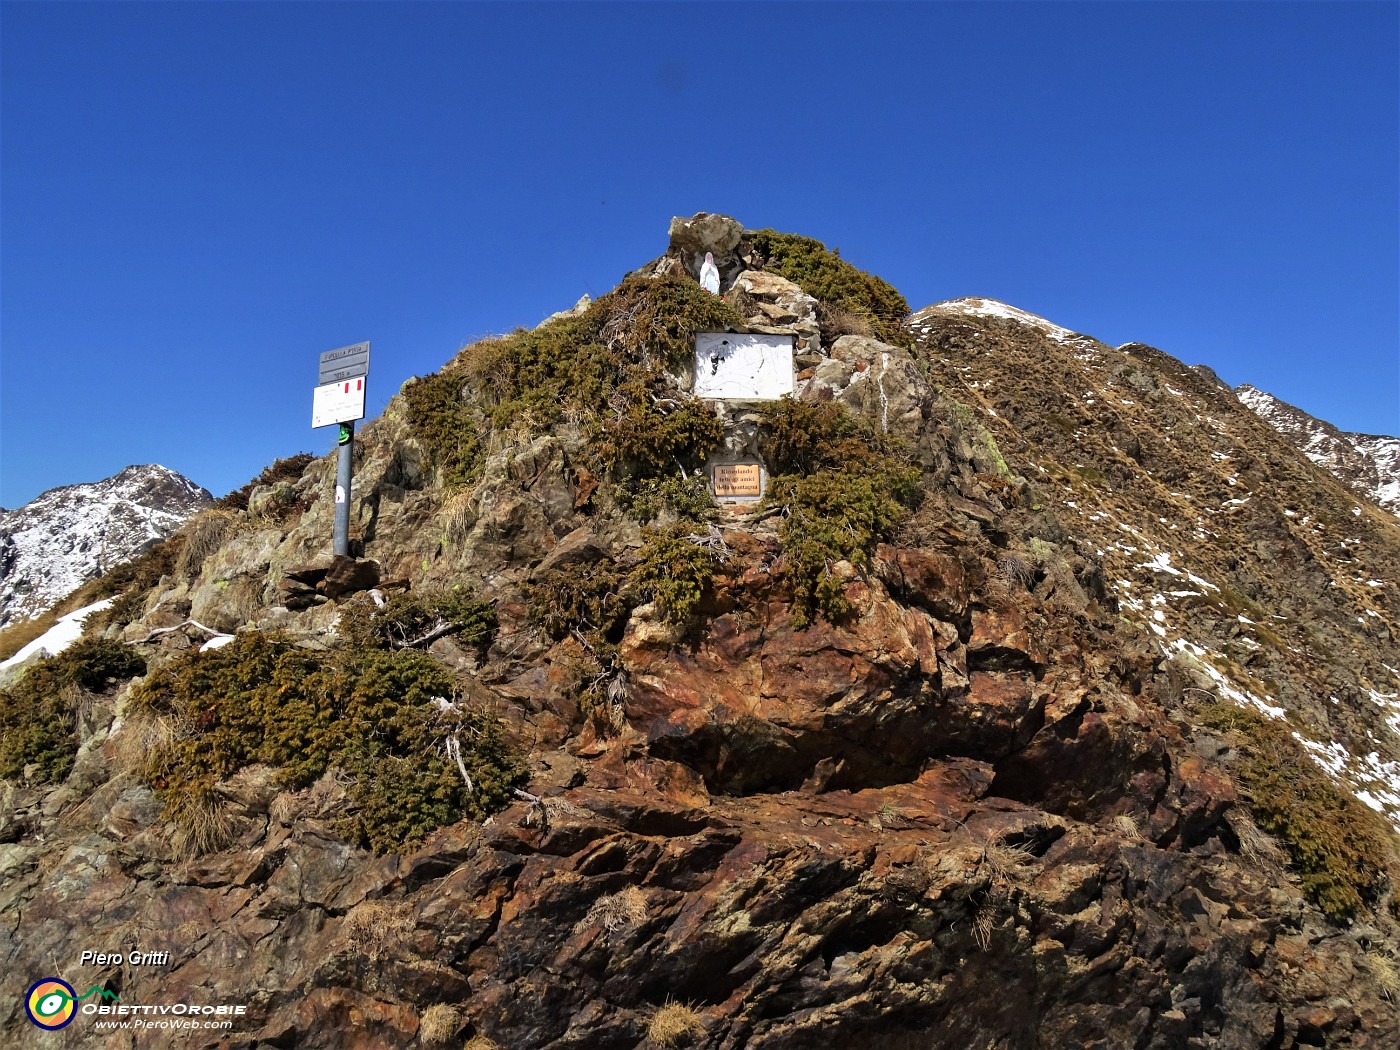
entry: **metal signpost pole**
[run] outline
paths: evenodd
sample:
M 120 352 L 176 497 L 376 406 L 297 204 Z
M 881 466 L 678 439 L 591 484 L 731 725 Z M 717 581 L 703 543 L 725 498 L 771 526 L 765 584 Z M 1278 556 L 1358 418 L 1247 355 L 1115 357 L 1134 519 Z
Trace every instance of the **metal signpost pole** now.
M 364 342 L 320 354 L 318 384 L 313 393 L 312 428 L 338 424 L 338 453 L 333 530 L 333 551 L 336 556 L 349 556 L 349 527 L 354 439 L 354 421 L 364 417 L 370 343 Z
M 337 475 L 335 495 L 336 501 L 333 532 L 333 553 L 338 556 L 349 555 L 349 522 L 354 433 L 354 421 L 339 424 Z

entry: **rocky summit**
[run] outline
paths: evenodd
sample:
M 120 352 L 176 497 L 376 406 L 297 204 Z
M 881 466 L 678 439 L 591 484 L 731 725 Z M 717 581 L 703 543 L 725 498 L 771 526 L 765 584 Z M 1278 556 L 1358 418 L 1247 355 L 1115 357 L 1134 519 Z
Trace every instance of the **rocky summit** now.
M 80 585 L 135 557 L 146 546 L 170 535 L 190 516 L 214 499 L 206 490 L 166 467 L 150 464 L 129 467 L 102 481 L 50 489 L 15 511 L 0 510 L 0 627 L 41 614 Z
M 540 325 L 469 345 L 433 374 L 413 379 L 357 437 L 351 557 L 331 558 L 334 457 L 274 464 L 236 503 L 212 507 L 114 574 L 82 641 L 30 669 L 0 697 L 0 949 L 12 977 L 5 1041 L 20 1046 L 422 1047 L 516 1050 L 904 1048 L 1387 1048 L 1400 1030 L 1400 592 L 1400 521 L 1316 465 L 1215 377 L 1140 343 L 1115 348 L 989 298 L 957 298 L 913 312 L 897 290 L 811 239 L 704 214 L 672 221 L 665 254 Z M 790 362 L 790 396 L 702 401 L 692 395 L 700 333 Z M 761 498 L 714 499 L 718 470 L 762 481 Z M 696 280 L 708 251 L 722 278 L 718 298 Z M 42 1024 L 70 1002 L 72 1023 L 47 1033 Z

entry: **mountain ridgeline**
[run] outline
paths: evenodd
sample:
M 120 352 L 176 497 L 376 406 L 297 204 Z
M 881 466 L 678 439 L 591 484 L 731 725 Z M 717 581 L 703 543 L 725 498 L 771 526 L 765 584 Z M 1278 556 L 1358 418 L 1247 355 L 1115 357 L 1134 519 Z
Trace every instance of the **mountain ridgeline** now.
M 0 717 L 0 862 L 6 873 L 0 946 L 13 973 L 103 987 L 126 1001 L 246 1003 L 232 1032 L 152 1032 L 150 1046 L 574 1048 L 1123 1048 L 1393 1047 L 1400 1020 L 1400 591 L 1400 521 L 1324 470 L 1210 373 L 1138 343 L 1115 348 L 994 300 L 963 297 L 912 312 L 898 291 L 814 240 L 707 214 L 672 221 L 666 254 L 543 324 L 467 345 L 434 374 L 413 379 L 357 437 L 351 558 L 330 558 L 334 457 L 289 460 L 122 568 L 82 641 L 7 687 Z M 792 338 L 794 394 L 778 401 L 707 401 L 693 397 L 695 336 L 708 331 Z M 707 482 L 714 465 L 762 464 L 762 500 L 719 507 Z M 169 967 L 79 961 L 85 947 L 112 944 L 171 954 Z M 16 1000 L 6 1030 L 37 1045 L 84 1045 L 90 1016 L 55 1034 L 29 1029 Z M 696 280 L 707 251 L 721 274 L 718 298 Z

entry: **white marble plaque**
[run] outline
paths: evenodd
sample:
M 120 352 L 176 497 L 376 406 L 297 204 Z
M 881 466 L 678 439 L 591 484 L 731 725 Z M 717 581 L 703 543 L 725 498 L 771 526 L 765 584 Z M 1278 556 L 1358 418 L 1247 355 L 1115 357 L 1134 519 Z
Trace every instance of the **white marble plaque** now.
M 717 333 L 699 333 L 696 337 L 694 394 L 701 398 L 727 400 L 774 400 L 794 391 L 793 336 L 787 335 Z

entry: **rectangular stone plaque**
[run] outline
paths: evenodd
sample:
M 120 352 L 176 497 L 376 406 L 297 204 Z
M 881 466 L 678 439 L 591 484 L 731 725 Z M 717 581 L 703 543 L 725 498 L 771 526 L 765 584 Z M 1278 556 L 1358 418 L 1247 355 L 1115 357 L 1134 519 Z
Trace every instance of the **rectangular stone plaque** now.
M 757 463 L 735 463 L 733 464 L 718 464 L 713 469 L 713 483 L 715 496 L 719 499 L 756 499 L 761 498 L 763 490 L 762 466 Z
M 726 333 L 696 333 L 696 344 L 694 394 L 700 398 L 720 400 L 775 400 L 794 391 L 793 336 L 785 335 Z

